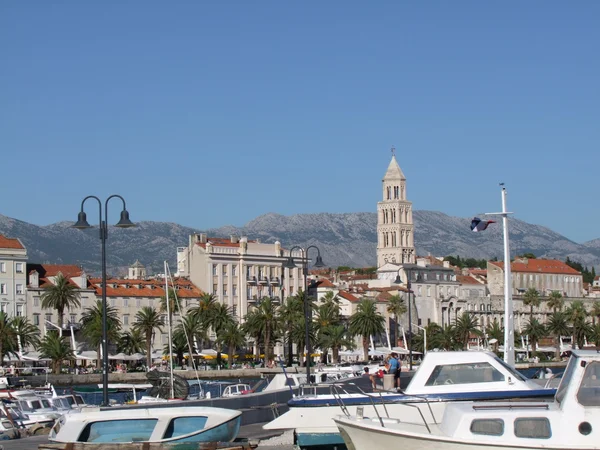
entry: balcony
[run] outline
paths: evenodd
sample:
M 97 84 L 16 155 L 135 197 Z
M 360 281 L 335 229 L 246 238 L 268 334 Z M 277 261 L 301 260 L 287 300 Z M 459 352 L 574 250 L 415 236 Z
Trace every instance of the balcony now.
M 256 277 L 254 276 L 248 276 L 247 281 L 248 284 L 256 285 L 257 283 Z
M 278 277 L 271 277 L 270 282 L 270 284 L 276 286 L 280 285 L 280 281 Z
M 261 277 L 259 280 L 259 284 L 264 285 L 270 284 L 269 283 L 269 282 L 267 278 L 268 277 Z

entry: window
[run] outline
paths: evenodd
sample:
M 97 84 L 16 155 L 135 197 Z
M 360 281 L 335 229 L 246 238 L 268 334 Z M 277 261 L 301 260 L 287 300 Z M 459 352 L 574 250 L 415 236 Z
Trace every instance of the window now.
M 234 265 L 232 267 L 232 276 L 237 276 L 237 267 L 238 266 Z
M 417 295 L 420 296 L 422 295 L 422 286 L 418 286 L 417 289 Z
M 237 306 L 235 303 L 232 307 L 232 315 L 235 317 L 237 317 Z
M 227 266 L 228 265 L 223 265 L 222 272 L 223 276 L 227 276 L 228 271 Z
M 168 425 L 163 438 L 164 439 L 172 438 L 193 433 L 204 428 L 207 421 L 207 416 L 199 416 L 197 417 L 182 417 L 174 418 Z
M 0 262 L 0 272 L 2 273 L 6 273 L 6 263 L 4 262 Z
M 247 267 L 246 265 L 246 274 L 247 278 L 251 278 L 252 274 L 252 266 L 248 265 Z
M 232 287 L 232 294 L 233 296 L 237 296 L 237 285 L 234 284 Z
M 217 295 L 215 294 L 217 294 L 218 286 L 216 283 L 214 284 L 213 285 L 213 294 Z
M 548 439 L 552 436 L 549 419 L 545 418 L 517 418 L 514 423 L 514 433 L 516 437 L 538 439 Z
M 129 324 L 129 315 L 123 315 L 123 325 L 128 326 Z
M 15 264 L 15 272 L 18 273 L 24 273 L 24 263 L 20 262 Z
M 430 297 L 431 295 L 431 286 L 427 286 L 427 296 Z
M 227 296 L 227 284 L 223 284 L 223 295 L 226 296 Z
M 116 301 L 114 298 L 110 300 L 111 306 L 114 307 L 116 306 Z
M 34 297 L 33 300 L 33 306 L 35 307 L 39 307 L 40 303 L 40 298 L 38 297 Z M 82 305 L 83 307 L 83 303 L 82 301 Z
M 76 314 L 70 314 L 70 323 L 75 324 L 77 322 L 76 318 Z
M 217 265 L 215 264 L 212 265 L 212 270 L 213 276 L 216 276 L 217 274 Z
M 38 314 L 34 314 L 33 317 L 33 325 L 39 326 L 40 324 L 40 315 Z
M 600 406 L 600 362 L 589 362 L 586 367 L 581 384 L 577 393 L 577 399 L 580 404 L 584 406 Z
M 504 434 L 504 421 L 501 419 L 476 419 L 471 422 L 470 430 L 473 434 L 495 436 L 500 436 Z
M 5 283 L 1 283 L 0 286 L 0 294 L 7 294 L 7 285 Z
M 78 442 L 133 442 L 148 441 L 150 438 L 157 422 L 157 419 L 115 419 L 89 423 L 84 429 L 77 439 Z
M 124 298 L 123 301 L 123 307 L 128 307 L 129 305 L 128 298 Z
M 24 291 L 23 284 L 16 284 L 16 294 L 24 294 Z
M 439 365 L 434 368 L 426 383 L 426 386 L 433 386 L 449 384 L 465 384 L 489 382 L 495 382 L 504 381 L 504 375 L 488 363 L 477 363 L 453 364 Z
M 23 315 L 24 307 L 25 306 L 21 304 L 17 304 L 16 309 L 16 316 L 18 317 L 22 317 Z
M 52 314 L 46 314 L 45 319 L 46 321 L 51 322 L 52 322 Z

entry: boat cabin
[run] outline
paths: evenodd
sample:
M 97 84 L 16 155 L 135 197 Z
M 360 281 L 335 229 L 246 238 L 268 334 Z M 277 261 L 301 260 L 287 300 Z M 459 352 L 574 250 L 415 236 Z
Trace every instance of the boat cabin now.
M 252 387 L 248 384 L 240 383 L 238 384 L 230 385 L 226 386 L 222 394 L 222 397 L 231 397 L 235 396 L 244 395 L 252 392 Z
M 411 380 L 405 391 L 409 395 L 416 395 L 459 392 L 474 392 L 496 390 L 515 390 L 540 389 L 539 385 L 535 382 L 526 378 L 520 373 L 500 359 L 494 353 L 485 351 L 474 351 L 472 352 L 428 352 L 419 368 Z

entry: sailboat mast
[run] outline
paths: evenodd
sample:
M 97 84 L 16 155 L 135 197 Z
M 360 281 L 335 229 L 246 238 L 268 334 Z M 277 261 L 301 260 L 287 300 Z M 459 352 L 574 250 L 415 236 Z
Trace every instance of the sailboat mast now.
M 173 363 L 172 340 L 172 328 L 171 319 L 170 302 L 169 295 L 168 282 L 167 269 L 168 271 L 167 261 L 164 261 L 165 292 L 166 298 L 167 322 L 168 335 L 169 355 L 170 374 L 170 378 L 171 398 L 174 398 L 174 391 L 173 368 Z
M 505 308 L 504 314 L 505 318 L 504 355 L 504 360 L 509 366 L 515 367 L 514 330 L 514 321 L 512 297 L 511 268 L 510 252 L 509 248 L 508 213 L 506 207 L 506 188 L 502 185 L 502 215 L 503 229 L 504 251 L 504 286 Z

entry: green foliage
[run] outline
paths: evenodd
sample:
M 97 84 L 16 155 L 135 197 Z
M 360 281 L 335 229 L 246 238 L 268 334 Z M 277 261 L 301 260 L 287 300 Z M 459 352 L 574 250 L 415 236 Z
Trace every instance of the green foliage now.
M 270 361 L 272 343 L 271 339 L 280 326 L 280 319 L 278 314 L 277 307 L 272 299 L 268 297 L 264 297 L 259 303 L 250 310 L 246 317 L 245 327 L 244 331 L 257 339 L 257 344 L 261 339 L 264 343 L 265 351 L 265 361 Z
M 53 374 L 60 374 L 61 369 L 61 365 L 64 360 L 70 360 L 74 359 L 73 351 L 70 347 L 69 340 L 65 337 L 59 337 L 57 333 L 49 331 L 41 342 L 40 349 L 40 353 L 43 358 L 49 358 L 51 362 Z
M 136 316 L 136 320 L 133 325 L 133 329 L 138 331 L 145 336 L 147 365 L 148 368 L 152 366 L 152 341 L 155 329 L 162 333 L 161 327 L 165 325 L 159 312 L 153 307 L 146 306 L 137 312 Z
M 470 336 L 472 334 L 479 336 L 482 336 L 481 330 L 478 329 L 478 319 L 474 316 L 467 312 L 463 312 L 463 314 L 455 320 L 454 325 L 456 336 L 457 343 L 465 350 L 467 349 Z
M 64 310 L 72 308 L 80 307 L 80 293 L 77 287 L 70 283 L 68 279 L 60 273 L 54 278 L 54 283 L 47 286 L 41 296 L 41 307 L 44 309 L 49 308 L 57 310 L 58 316 L 58 326 L 62 328 Z
M 529 341 L 531 345 L 533 354 L 537 351 L 537 344 L 539 340 L 546 336 L 547 331 L 545 326 L 541 323 L 535 318 L 530 318 L 530 319 L 523 332 L 529 337 Z
M 100 367 L 100 348 L 102 341 L 103 330 L 102 323 L 103 312 L 101 299 L 98 299 L 93 307 L 86 308 L 81 318 L 82 328 L 82 333 L 87 342 L 92 346 L 98 350 L 98 367 Z M 106 306 L 107 336 L 107 344 L 118 341 L 120 337 L 121 323 L 119 318 L 117 309 L 109 305 Z
M 122 334 L 119 339 L 117 346 L 117 352 L 122 352 L 128 355 L 132 355 L 135 353 L 143 353 L 144 349 L 144 343 L 145 337 L 139 329 L 132 328 L 131 331 L 127 331 Z
M 527 289 L 527 290 L 523 296 L 523 304 L 530 307 L 530 315 L 533 315 L 533 307 L 539 307 L 541 303 L 541 298 L 540 300 L 539 292 L 534 288 L 532 287 Z
M 366 362 L 368 359 L 369 336 L 383 333 L 385 329 L 384 325 L 385 321 L 384 317 L 377 311 L 376 304 L 373 300 L 362 298 L 358 304 L 356 312 L 350 317 L 349 328 L 350 334 L 354 336 L 361 336 L 363 345 L 364 359 Z
M 444 261 L 449 261 L 451 265 L 461 268 L 478 268 L 485 269 L 487 266 L 487 260 L 485 259 L 477 260 L 479 259 L 471 258 L 462 259 L 458 254 L 456 257 L 452 256 L 445 256 Z

